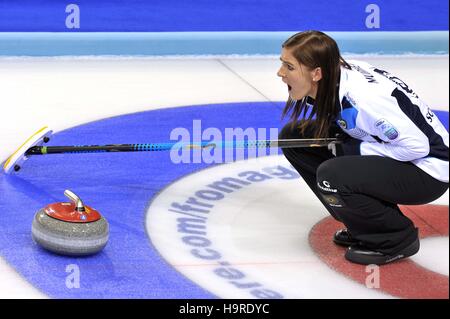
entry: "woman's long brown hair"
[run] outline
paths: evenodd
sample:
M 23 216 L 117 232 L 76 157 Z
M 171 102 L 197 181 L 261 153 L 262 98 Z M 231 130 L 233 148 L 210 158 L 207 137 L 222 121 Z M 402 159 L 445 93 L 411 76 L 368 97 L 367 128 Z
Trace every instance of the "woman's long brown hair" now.
M 312 105 L 311 112 L 307 115 L 309 109 L 308 96 L 298 101 L 289 98 L 281 116 L 285 117 L 289 112 L 292 129 L 298 128 L 303 135 L 307 127 L 314 124 L 313 133 L 315 138 L 327 137 L 330 126 L 338 114 L 340 110 L 338 102 L 338 88 L 340 77 L 340 66 L 351 69 L 350 65 L 341 57 L 337 43 L 330 37 L 324 33 L 319 31 L 305 31 L 293 35 L 283 43 L 282 47 L 290 50 L 298 62 L 311 70 L 320 67 L 322 71 L 322 78 L 318 82 L 318 89 L 316 97 Z M 313 122 L 312 118 L 314 115 L 317 117 Z

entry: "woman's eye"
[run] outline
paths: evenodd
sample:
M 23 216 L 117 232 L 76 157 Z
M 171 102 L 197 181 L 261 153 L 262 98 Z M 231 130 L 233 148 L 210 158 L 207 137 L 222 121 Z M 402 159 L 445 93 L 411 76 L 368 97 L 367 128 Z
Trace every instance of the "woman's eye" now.
M 293 70 L 295 69 L 291 66 L 288 66 L 288 70 L 292 71 Z

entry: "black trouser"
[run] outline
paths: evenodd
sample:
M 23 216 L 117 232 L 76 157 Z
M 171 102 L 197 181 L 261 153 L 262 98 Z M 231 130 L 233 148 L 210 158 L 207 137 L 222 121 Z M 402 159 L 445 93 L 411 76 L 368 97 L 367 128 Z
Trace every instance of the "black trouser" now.
M 411 220 L 402 214 L 397 204 L 413 205 L 429 203 L 443 195 L 448 188 L 448 184 L 435 179 L 410 162 L 401 162 L 390 158 L 378 156 L 359 156 L 342 154 L 343 150 L 339 145 L 337 158 L 325 147 L 283 149 L 283 153 L 309 186 L 333 217 L 344 224 L 352 236 L 367 248 L 387 254 L 393 254 L 409 245 L 418 238 L 418 232 Z M 312 138 L 311 131 L 301 136 L 298 129 L 292 130 L 288 124 L 280 133 L 279 139 L 304 138 Z M 333 127 L 328 135 L 332 138 L 339 128 Z

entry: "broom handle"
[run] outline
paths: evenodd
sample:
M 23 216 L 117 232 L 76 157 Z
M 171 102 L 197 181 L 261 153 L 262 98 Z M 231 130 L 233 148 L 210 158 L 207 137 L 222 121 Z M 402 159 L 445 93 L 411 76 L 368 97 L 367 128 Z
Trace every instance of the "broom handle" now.
M 92 145 L 70 146 L 35 146 L 27 150 L 25 154 L 28 156 L 33 155 L 59 154 L 64 153 L 91 153 L 114 152 L 131 152 L 154 151 L 165 151 L 182 148 L 193 149 L 224 148 L 270 148 L 274 147 L 285 148 L 314 147 L 322 147 L 327 146 L 331 143 L 339 143 L 342 141 L 337 138 L 320 138 L 316 139 L 292 139 L 270 140 L 241 141 L 225 142 L 212 142 L 190 143 L 192 144 L 178 142 L 168 143 L 129 144 Z

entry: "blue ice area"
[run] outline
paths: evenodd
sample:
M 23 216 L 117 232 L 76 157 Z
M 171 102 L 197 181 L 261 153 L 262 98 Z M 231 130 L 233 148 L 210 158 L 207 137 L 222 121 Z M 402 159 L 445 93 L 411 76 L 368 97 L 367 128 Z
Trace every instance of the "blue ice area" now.
M 213 298 L 215 297 L 184 277 L 166 263 L 152 246 L 145 229 L 145 213 L 150 201 L 163 188 L 185 175 L 204 168 L 207 164 L 172 164 L 168 152 L 145 152 L 135 153 L 66 154 L 31 157 L 21 171 L 14 175 L 0 174 L 0 208 L 4 213 L 0 215 L 0 254 L 26 279 L 49 296 L 57 298 Z M 169 142 L 171 130 L 177 127 L 192 128 L 192 119 L 202 120 L 202 128 L 215 127 L 222 129 L 229 127 L 278 127 L 281 105 L 270 103 L 237 103 L 237 104 L 198 106 L 158 110 L 110 118 L 76 127 L 55 134 L 48 145 L 65 145 Z M 84 258 L 63 257 L 47 252 L 36 245 L 31 239 L 31 224 L 34 214 L 40 209 L 53 202 L 68 201 L 63 195 L 65 188 L 74 191 L 89 205 L 100 211 L 110 223 L 110 240 L 105 249 L 97 255 Z M 66 266 L 74 264 L 80 267 L 81 283 L 79 289 L 67 289 L 66 284 Z
M 51 297 L 58 298 L 216 298 L 212 295 L 179 273 L 163 260 L 150 241 L 145 228 L 145 217 L 148 205 L 161 190 L 182 177 L 208 166 L 207 164 L 172 164 L 168 152 L 64 154 L 31 157 L 17 174 L 10 175 L 0 174 L 0 253 L 26 280 Z M 54 135 L 49 145 L 75 145 L 165 142 L 170 141 L 170 133 L 176 126 L 192 130 L 193 120 L 201 120 L 202 128 L 217 127 L 223 132 L 225 128 L 269 128 L 281 126 L 280 116 L 283 103 L 258 102 L 252 103 L 218 104 L 203 106 L 192 106 L 155 110 L 109 118 L 68 129 Z M 43 250 L 31 240 L 31 223 L 36 212 L 50 203 L 67 200 L 62 194 L 66 188 L 74 191 L 89 205 L 100 211 L 110 223 L 110 240 L 104 250 L 97 255 L 81 258 L 59 256 Z M 68 275 L 65 268 L 73 263 L 80 268 L 80 289 L 67 289 L 66 282 Z M 448 131 L 448 112 L 436 111 L 436 115 L 443 121 Z

